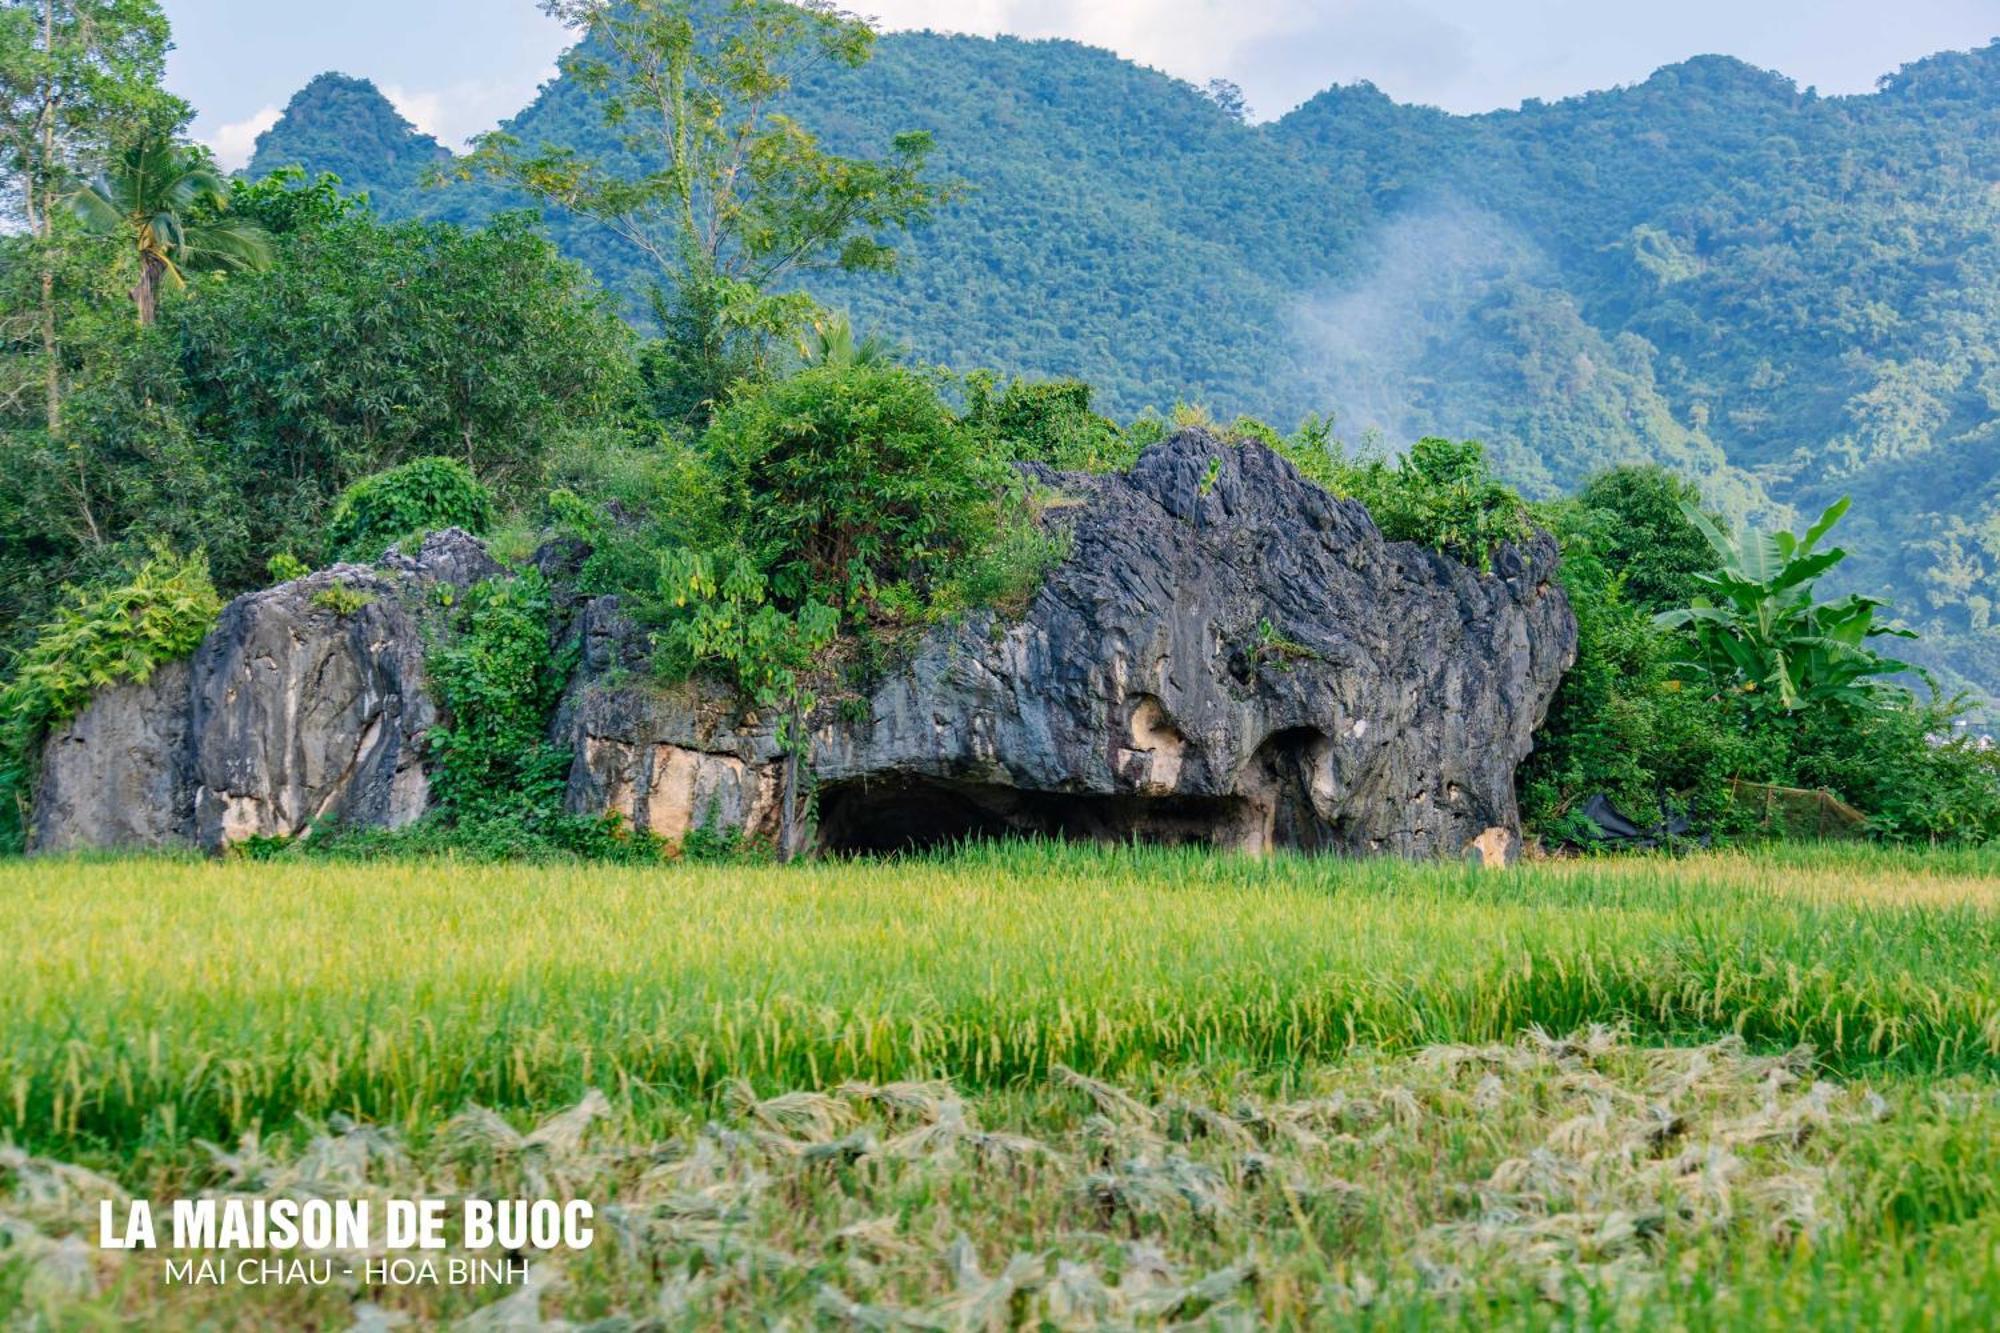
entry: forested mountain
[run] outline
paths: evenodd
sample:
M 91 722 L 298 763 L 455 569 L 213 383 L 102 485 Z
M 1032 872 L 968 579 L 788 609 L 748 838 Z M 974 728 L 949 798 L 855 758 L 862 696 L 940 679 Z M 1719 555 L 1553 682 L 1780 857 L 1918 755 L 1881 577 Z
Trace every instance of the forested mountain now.
M 367 189 L 386 213 L 408 212 L 429 171 L 453 155 L 433 137 L 420 132 L 398 112 L 372 81 L 329 72 L 317 76 L 292 98 L 279 122 L 258 139 L 248 173 L 258 178 L 283 165 L 311 164 L 314 171 L 333 172 L 354 189 Z
M 1350 442 L 1373 429 L 1392 447 L 1429 432 L 1483 439 L 1505 475 L 1531 494 L 1551 494 L 1616 461 L 1657 458 L 1699 480 L 1711 500 L 1737 512 L 1817 506 L 1852 491 L 1856 576 L 1927 635 L 1919 654 L 2000 689 L 2000 639 L 1990 625 L 2000 574 L 2000 44 L 1913 63 L 1867 96 L 1827 98 L 1730 58 L 1707 56 L 1665 68 L 1640 85 L 1470 118 L 1399 104 L 1367 85 L 1333 88 L 1271 124 L 1245 125 L 1190 86 L 1076 43 L 895 34 L 862 69 L 817 72 L 799 91 L 797 115 L 836 144 L 880 151 L 896 130 L 931 130 L 939 169 L 969 188 L 908 246 L 898 274 L 815 281 L 815 294 L 930 361 L 1089 379 L 1114 414 L 1187 400 L 1288 424 L 1308 411 L 1332 411 Z M 260 143 L 253 173 L 295 162 L 368 190 L 386 213 L 472 218 L 508 203 L 490 187 L 420 187 L 441 148 L 406 127 L 369 84 L 323 75 Z M 584 90 L 558 79 L 506 128 L 521 139 L 617 151 Z M 562 242 L 642 309 L 639 264 L 606 235 L 557 224 Z

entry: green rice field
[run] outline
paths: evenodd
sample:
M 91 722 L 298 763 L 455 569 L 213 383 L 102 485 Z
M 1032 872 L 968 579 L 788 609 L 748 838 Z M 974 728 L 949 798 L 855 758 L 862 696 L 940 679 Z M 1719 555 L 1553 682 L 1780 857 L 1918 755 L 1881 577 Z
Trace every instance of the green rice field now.
M 90 860 L 0 864 L 0 1315 L 37 1327 L 861 1327 L 1992 1327 L 2000 1290 L 2000 855 L 1837 849 L 1539 863 L 1508 870 L 1012 844 L 913 861 L 658 868 Z M 536 1258 L 529 1288 L 192 1288 L 164 1284 L 155 1258 L 95 1248 L 98 1198 L 407 1196 L 588 1198 L 606 1222 L 590 1251 Z

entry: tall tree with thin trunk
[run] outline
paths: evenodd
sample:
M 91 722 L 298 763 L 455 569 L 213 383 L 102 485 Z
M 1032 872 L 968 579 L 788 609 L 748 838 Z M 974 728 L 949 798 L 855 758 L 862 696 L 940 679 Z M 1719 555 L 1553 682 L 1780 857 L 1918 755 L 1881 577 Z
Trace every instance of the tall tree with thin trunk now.
M 880 158 L 831 154 L 786 108 L 795 81 L 813 65 L 859 65 L 870 56 L 874 35 L 866 25 L 817 0 L 545 0 L 542 6 L 584 39 L 562 59 L 563 72 L 596 95 L 605 124 L 621 138 L 625 159 L 592 159 L 560 145 L 529 149 L 504 133 L 488 134 L 456 171 L 503 178 L 548 205 L 599 224 L 649 260 L 657 274 L 654 303 L 668 353 L 662 409 L 699 425 L 735 380 L 755 375 L 817 312 L 794 280 L 815 269 L 884 270 L 895 264 L 895 234 L 927 219 L 951 191 L 925 175 L 931 137 L 925 132 L 898 133 Z
M 75 179 L 99 168 L 130 134 L 176 128 L 187 121 L 189 108 L 160 87 L 170 40 L 169 24 L 155 0 L 0 0 L 0 210 L 21 223 L 36 242 L 40 272 L 37 316 L 46 425 L 52 438 L 60 434 L 64 369 L 58 247 L 61 243 L 62 198 Z

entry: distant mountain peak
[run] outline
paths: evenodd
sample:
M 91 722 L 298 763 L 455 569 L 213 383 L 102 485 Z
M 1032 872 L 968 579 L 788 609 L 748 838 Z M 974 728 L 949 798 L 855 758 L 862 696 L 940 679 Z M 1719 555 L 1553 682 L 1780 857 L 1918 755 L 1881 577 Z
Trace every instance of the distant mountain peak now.
M 354 187 L 378 186 L 387 172 L 400 184 L 453 155 L 435 138 L 416 129 L 372 80 L 331 71 L 314 76 L 291 100 L 277 123 L 259 137 L 247 172 L 253 179 L 285 166 L 305 165 L 315 172 L 330 170 Z

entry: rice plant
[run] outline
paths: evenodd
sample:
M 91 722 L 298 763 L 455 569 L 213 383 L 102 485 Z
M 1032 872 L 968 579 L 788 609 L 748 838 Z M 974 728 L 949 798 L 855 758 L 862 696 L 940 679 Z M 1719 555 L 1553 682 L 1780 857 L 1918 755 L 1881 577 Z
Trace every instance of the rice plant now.
M 0 866 L 0 1311 L 190 1326 L 248 1321 L 246 1296 L 192 1295 L 78 1244 L 78 1200 L 121 1192 L 548 1193 L 597 1201 L 617 1241 L 540 1267 L 531 1292 L 321 1290 L 287 1297 L 290 1323 L 605 1318 L 689 1328 L 765 1322 L 947 1328 L 1264 1323 L 1467 1326 L 1967 1322 L 2000 1291 L 2000 984 L 1993 978 L 2000 863 L 1982 853 L 1797 852 L 1535 865 L 1500 874 L 1437 866 L 1021 844 L 897 862 L 637 868 L 97 860 Z

